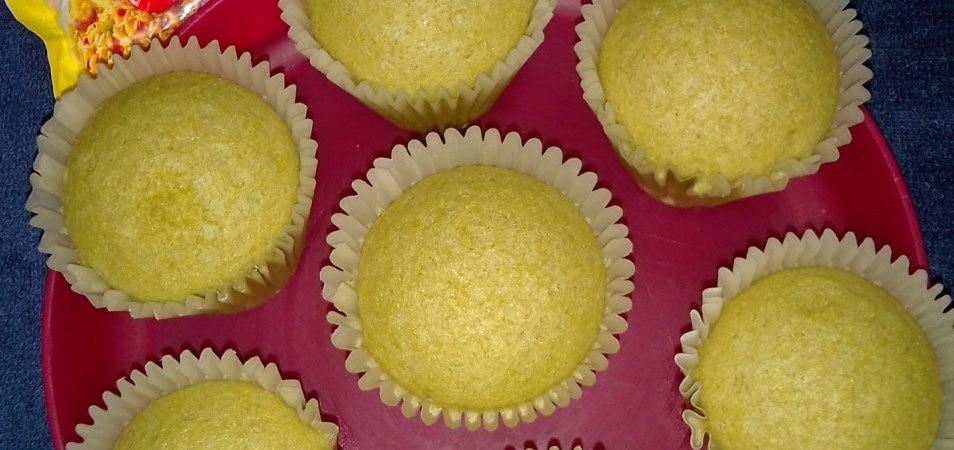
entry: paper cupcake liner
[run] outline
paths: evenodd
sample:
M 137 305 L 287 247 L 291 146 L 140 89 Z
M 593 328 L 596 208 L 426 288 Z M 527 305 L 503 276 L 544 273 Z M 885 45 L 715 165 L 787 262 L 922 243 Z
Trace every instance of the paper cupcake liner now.
M 685 179 L 676 175 L 671 166 L 655 166 L 646 161 L 643 150 L 637 142 L 632 142 L 625 128 L 616 121 L 614 110 L 606 99 L 598 76 L 597 63 L 603 39 L 614 16 L 625 0 L 594 0 L 593 4 L 582 6 L 584 21 L 575 28 L 581 40 L 573 47 L 579 59 L 577 67 L 585 100 L 600 122 L 604 131 L 632 176 L 643 189 L 665 203 L 682 207 L 715 205 L 738 199 L 782 190 L 791 179 L 815 173 L 823 163 L 835 161 L 839 156 L 838 148 L 851 142 L 850 127 L 864 121 L 860 106 L 869 100 L 870 94 L 863 84 L 872 79 L 872 73 L 864 64 L 872 54 L 867 48 L 868 38 L 859 34 L 863 24 L 855 19 L 857 11 L 847 8 L 848 0 L 806 0 L 825 24 L 834 44 L 840 70 L 840 84 L 836 110 L 829 131 L 816 146 L 812 154 L 800 160 L 788 159 L 777 164 L 769 175 L 744 177 L 731 183 L 721 174 L 711 178 L 697 174 Z
M 243 363 L 233 350 L 226 350 L 220 357 L 207 347 L 197 357 L 187 350 L 181 353 L 178 359 L 171 355 L 163 356 L 159 365 L 152 362 L 147 363 L 144 368 L 145 373 L 135 370 L 126 378 L 119 379 L 116 383 L 118 394 L 107 392 L 102 395 L 106 409 L 94 405 L 88 410 L 94 423 L 77 425 L 76 430 L 82 439 L 80 443 L 72 442 L 66 445 L 66 450 L 98 450 L 112 448 L 116 440 L 134 416 L 154 401 L 175 390 L 206 381 L 227 380 L 252 382 L 271 392 L 278 394 L 289 407 L 293 408 L 303 422 L 329 440 L 332 449 L 336 448 L 338 427 L 331 423 L 321 421 L 318 400 L 306 400 L 299 381 L 283 379 L 274 363 L 264 364 L 257 356 Z
M 543 447 L 538 447 L 539 449 L 544 450 L 561 450 L 561 447 L 557 446 L 553 445 L 555 446 Z M 571 447 L 567 447 L 568 450 L 584 450 L 582 446 L 579 445 Z M 536 449 L 530 448 L 529 447 L 524 450 L 534 450 Z
M 30 179 L 32 190 L 25 208 L 36 215 L 29 222 L 43 231 L 38 250 L 49 255 L 48 266 L 64 275 L 74 291 L 87 297 L 94 306 L 112 311 L 128 311 L 134 318 L 151 317 L 158 319 L 191 315 L 239 311 L 260 305 L 280 289 L 294 271 L 302 250 L 306 224 L 314 194 L 317 144 L 311 139 L 312 121 L 306 117 L 306 106 L 295 102 L 296 86 L 286 86 L 283 74 L 271 76 L 267 61 L 253 67 L 249 53 L 237 55 L 234 47 L 221 51 L 216 40 L 202 48 L 194 37 L 183 46 L 176 36 L 165 47 L 155 39 L 149 49 L 134 48 L 127 60 L 116 58 L 112 69 L 102 66 L 96 79 L 82 77 L 74 90 L 67 94 L 55 105 L 53 116 L 43 126 L 37 139 L 38 153 Z M 128 293 L 111 288 L 94 270 L 81 264 L 65 227 L 62 215 L 61 194 L 67 157 L 75 139 L 89 117 L 103 100 L 137 81 L 156 75 L 174 71 L 188 71 L 208 73 L 232 81 L 257 93 L 285 120 L 298 147 L 300 164 L 298 189 L 292 215 L 282 237 L 272 242 L 272 248 L 257 262 L 249 266 L 237 279 L 224 281 L 220 289 L 207 291 L 202 296 L 191 295 L 183 302 L 142 302 L 134 300 Z
M 338 309 L 327 314 L 328 321 L 337 327 L 332 336 L 333 345 L 350 353 L 346 362 L 347 371 L 362 374 L 357 384 L 363 390 L 379 389 L 382 402 L 390 406 L 401 404 L 402 413 L 409 418 L 419 414 L 424 424 L 433 424 L 442 416 L 447 427 L 456 428 L 463 422 L 467 429 L 476 430 L 482 425 L 489 430 L 495 430 L 501 421 L 508 427 L 515 427 L 520 421 L 532 422 L 538 414 L 549 415 L 559 406 L 564 406 L 581 395 L 581 387 L 595 383 L 595 372 L 607 368 L 607 354 L 615 353 L 620 345 L 614 335 L 625 331 L 628 323 L 620 316 L 633 306 L 628 296 L 633 289 L 634 264 L 627 258 L 633 250 L 627 227 L 618 222 L 623 212 L 618 206 L 609 206 L 611 195 L 607 189 L 594 189 L 598 178 L 592 172 L 580 173 L 582 162 L 574 158 L 564 162 L 562 151 L 555 147 L 544 149 L 540 141 L 535 138 L 523 143 L 519 135 L 513 132 L 502 138 L 498 130 L 488 130 L 484 135 L 478 127 L 470 127 L 465 134 L 453 128 L 442 135 L 430 132 L 424 140 L 394 147 L 389 158 L 378 158 L 367 175 L 368 182 L 361 180 L 354 182 L 355 195 L 344 198 L 340 203 L 343 212 L 331 217 L 337 229 L 328 235 L 327 241 L 332 247 L 329 265 L 320 270 L 320 278 L 324 286 L 322 295 Z M 562 192 L 576 205 L 591 227 L 602 252 L 607 273 L 605 305 L 600 331 L 590 352 L 571 374 L 542 395 L 514 406 L 497 410 L 458 410 L 437 405 L 399 385 L 384 372 L 363 345 L 361 318 L 357 310 L 355 283 L 362 241 L 368 229 L 382 211 L 414 183 L 432 174 L 456 167 L 469 165 L 486 165 L 512 169 L 543 181 Z
M 491 107 L 510 81 L 544 39 L 543 29 L 552 17 L 557 0 L 537 0 L 525 33 L 502 61 L 497 62 L 489 73 L 480 73 L 475 80 L 463 80 L 457 84 L 456 89 L 438 88 L 436 96 L 430 99 L 422 88 L 413 93 L 402 90 L 391 92 L 385 87 L 372 85 L 365 81 L 358 81 L 346 67 L 319 45 L 312 35 L 306 0 L 280 0 L 281 18 L 289 27 L 288 34 L 299 52 L 308 58 L 312 66 L 327 76 L 329 80 L 359 100 L 378 114 L 401 128 L 420 132 L 465 126 L 480 117 Z M 455 63 L 435 61 L 435 65 Z
M 704 425 L 706 413 L 699 405 L 701 385 L 691 375 L 691 370 L 698 364 L 698 349 L 705 343 L 711 329 L 719 318 L 723 306 L 762 277 L 785 269 L 808 266 L 826 266 L 842 269 L 860 276 L 882 288 L 901 303 L 922 328 L 936 355 L 939 368 L 943 402 L 937 436 L 931 449 L 954 448 L 954 344 L 954 317 L 943 312 L 951 302 L 951 296 L 941 294 L 943 287 L 938 284 L 930 287 L 927 273 L 922 269 L 909 273 L 909 260 L 903 255 L 893 261 L 890 247 L 886 246 L 878 250 L 870 238 L 859 243 L 854 233 L 848 233 L 840 240 L 831 229 L 826 229 L 820 237 L 810 230 L 801 238 L 789 232 L 783 240 L 770 239 L 762 250 L 751 246 L 744 258 L 736 258 L 731 269 L 723 268 L 719 269 L 717 287 L 704 290 L 701 308 L 690 312 L 692 330 L 680 336 L 682 351 L 675 358 L 675 362 L 685 376 L 679 387 L 680 392 L 689 404 L 682 417 L 691 430 L 690 442 L 693 449 L 700 449 L 707 434 Z
M 552 445 L 554 446 L 544 447 L 537 447 L 541 450 L 561 450 L 561 446 Z M 576 445 L 576 446 L 571 447 L 567 447 L 566 446 L 567 450 L 584 450 L 584 448 L 580 445 Z M 524 450 L 534 450 L 536 449 L 530 448 L 529 447 Z

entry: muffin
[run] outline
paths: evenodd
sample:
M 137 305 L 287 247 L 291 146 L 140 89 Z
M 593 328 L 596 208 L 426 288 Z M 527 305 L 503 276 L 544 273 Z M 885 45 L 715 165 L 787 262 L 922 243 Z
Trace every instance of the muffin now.
M 614 336 L 627 328 L 620 314 L 630 309 L 632 263 L 627 259 L 632 247 L 618 207 L 608 207 L 609 191 L 593 189 L 597 178 L 591 173 L 580 174 L 580 160 L 563 161 L 562 152 L 554 147 L 544 152 L 537 139 L 523 144 L 515 133 L 503 139 L 494 129 L 483 135 L 475 126 L 462 135 L 456 130 L 394 148 L 390 159 L 378 160 L 368 175 L 369 184 L 355 182 L 356 195 L 341 200 L 343 212 L 332 217 L 339 228 L 328 236 L 332 264 L 322 269 L 323 296 L 337 307 L 327 318 L 337 327 L 332 336 L 333 345 L 349 352 L 347 370 L 364 374 L 358 382 L 362 390 L 379 389 L 382 401 L 391 407 L 400 403 L 405 417 L 418 415 L 429 425 L 443 415 L 446 426 L 495 429 L 501 419 L 509 427 L 534 420 L 538 412 L 547 415 L 582 394 L 580 386 L 594 383 L 594 371 L 606 369 L 606 355 L 619 349 Z
M 764 250 L 750 249 L 745 259 L 737 259 L 732 270 L 720 269 L 718 286 L 703 293 L 702 317 L 694 310 L 691 315 L 693 330 L 682 337 L 683 352 L 675 358 L 685 377 L 679 389 L 690 404 L 683 417 L 692 430 L 692 448 L 701 448 L 708 434 L 708 448 L 724 450 L 759 448 L 788 449 L 803 448 L 810 442 L 813 448 L 865 449 L 876 448 L 929 449 L 937 442 L 939 426 L 949 420 L 948 389 L 944 386 L 954 375 L 944 362 L 954 356 L 950 340 L 952 322 L 942 313 L 950 298 L 938 298 L 941 287 L 927 288 L 926 274 L 921 270 L 909 276 L 906 258 L 892 262 L 889 248 L 877 252 L 869 239 L 859 245 L 851 232 L 841 241 L 828 229 L 819 237 L 809 231 L 802 239 L 790 234 L 781 242 L 772 239 Z
M 198 358 L 188 351 L 183 352 L 178 359 L 168 355 L 162 358 L 161 364 L 147 363 L 144 373 L 136 370 L 127 378 L 117 381 L 118 394 L 104 393 L 105 410 L 97 406 L 89 408 L 94 424 L 77 426 L 77 432 L 84 440 L 80 443 L 68 443 L 67 450 L 160 448 L 167 449 L 335 449 L 338 429 L 334 424 L 320 421 L 318 402 L 314 399 L 306 401 L 298 381 L 283 380 L 274 364 L 264 365 L 257 356 L 243 363 L 231 349 L 218 358 L 211 349 L 205 349 Z
M 54 115 L 41 130 L 28 209 L 37 214 L 33 224 L 45 230 L 40 250 L 51 254 L 50 267 L 64 273 L 74 290 L 87 296 L 95 306 L 128 311 L 135 317 L 166 317 L 247 309 L 259 305 L 280 289 L 297 264 L 314 187 L 315 142 L 310 139 L 311 126 L 302 104 L 294 104 L 295 88 L 285 86 L 282 77 L 270 77 L 267 63 L 253 67 L 247 54 L 238 59 L 233 49 L 223 54 L 215 44 L 201 49 L 194 40 L 183 47 L 176 39 L 167 48 L 157 45 L 101 73 L 96 80 L 85 79 L 55 107 Z
M 421 132 L 465 125 L 478 118 L 489 109 L 515 74 L 543 40 L 543 29 L 552 16 L 555 0 L 514 0 L 429 2 L 403 2 L 363 0 L 343 3 L 326 0 L 281 0 L 282 18 L 289 26 L 289 35 L 304 56 L 333 82 L 385 118 L 400 127 Z
M 858 106 L 870 97 L 862 85 L 872 76 L 862 64 L 868 58 L 867 39 L 857 35 L 861 23 L 852 20 L 855 11 L 829 7 L 828 2 L 795 0 L 756 1 L 752 0 L 717 1 L 605 0 L 584 7 L 585 21 L 577 29 L 582 41 L 576 45 L 584 95 L 631 174 L 646 191 L 665 202 L 679 206 L 711 205 L 782 189 L 791 178 L 814 173 L 821 163 L 838 159 L 837 146 L 850 142 L 848 128 L 864 119 Z

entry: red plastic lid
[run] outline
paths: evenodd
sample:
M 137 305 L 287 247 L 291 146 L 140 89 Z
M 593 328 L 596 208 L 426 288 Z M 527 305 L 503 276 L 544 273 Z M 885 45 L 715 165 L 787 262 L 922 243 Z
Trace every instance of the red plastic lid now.
M 595 386 L 584 388 L 582 398 L 535 422 L 493 432 L 450 430 L 440 424 L 428 426 L 380 403 L 377 392 L 361 392 L 355 376 L 344 370 L 345 353 L 332 347 L 326 315 L 331 306 L 320 298 L 319 268 L 328 263 L 329 248 L 324 242 L 339 201 L 350 192 L 350 182 L 364 176 L 374 158 L 387 155 L 392 146 L 416 137 L 389 124 L 326 79 L 295 51 L 273 0 L 223 0 L 209 2 L 178 34 L 223 42 L 251 52 L 255 61 L 270 60 L 274 71 L 285 73 L 287 81 L 298 85 L 298 99 L 308 104 L 318 148 L 317 186 L 304 254 L 297 272 L 279 295 L 262 307 L 242 314 L 157 321 L 130 319 L 126 314 L 94 309 L 85 298 L 73 293 L 60 274 L 48 275 L 44 302 L 42 340 L 43 375 L 50 428 L 57 449 L 78 438 L 74 426 L 90 422 L 87 407 L 102 404 L 102 393 L 115 389 L 115 380 L 162 356 L 211 346 L 218 351 L 234 347 L 242 358 L 256 356 L 277 364 L 285 377 L 300 379 L 307 396 L 319 398 L 324 418 L 340 425 L 340 448 L 505 449 L 583 444 L 588 448 L 626 449 L 688 449 L 688 430 L 679 418 L 684 406 L 677 389 L 681 376 L 672 359 L 679 350 L 679 336 L 689 329 L 689 310 L 699 307 L 702 289 L 715 285 L 717 269 L 773 236 L 832 227 L 839 234 L 850 231 L 892 247 L 896 255 L 908 255 L 915 267 L 925 267 L 925 253 L 910 200 L 891 154 L 870 116 L 853 129 L 854 142 L 842 148 L 841 160 L 823 166 L 815 176 L 794 180 L 786 190 L 713 208 L 679 209 L 663 205 L 640 190 L 621 166 L 601 128 L 583 100 L 572 45 L 578 40 L 573 28 L 579 21 L 579 3 L 564 0 L 546 31 L 546 40 L 479 124 L 562 147 L 568 157 L 578 157 L 613 194 L 613 202 L 624 209 L 623 222 L 630 228 L 637 274 L 628 331 L 620 336 L 621 351 L 609 358 L 609 368 L 598 375 Z

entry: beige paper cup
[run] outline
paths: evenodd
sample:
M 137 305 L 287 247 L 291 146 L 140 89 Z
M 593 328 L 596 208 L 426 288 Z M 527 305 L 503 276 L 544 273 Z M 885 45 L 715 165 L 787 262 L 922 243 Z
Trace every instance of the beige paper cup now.
M 553 445 L 555 446 L 545 447 L 540 447 L 540 449 L 542 449 L 546 448 L 546 450 L 561 450 L 561 447 L 557 446 Z M 571 447 L 566 447 L 570 450 L 584 450 L 582 446 L 579 445 Z M 527 450 L 534 450 L 536 449 L 529 448 L 524 449 Z
M 599 79 L 597 62 L 603 39 L 616 13 L 626 0 L 594 0 L 593 4 L 582 6 L 584 21 L 575 28 L 581 40 L 573 47 L 579 59 L 577 70 L 580 75 L 585 100 L 600 122 L 604 131 L 632 176 L 644 190 L 667 204 L 683 207 L 716 205 L 739 199 L 782 190 L 791 179 L 816 173 L 821 164 L 837 160 L 839 156 L 838 148 L 851 142 L 850 127 L 864 121 L 860 106 L 869 100 L 870 94 L 863 85 L 872 78 L 872 73 L 864 64 L 872 54 L 867 48 L 868 38 L 860 34 L 862 23 L 855 19 L 856 13 L 854 9 L 846 9 L 848 1 L 807 0 L 825 24 L 832 38 L 840 69 L 840 85 L 836 111 L 829 131 L 808 157 L 800 160 L 789 159 L 778 163 L 769 175 L 747 176 L 733 182 L 720 175 L 707 179 L 700 176 L 693 176 L 686 179 L 677 176 L 671 167 L 651 165 L 645 158 L 643 150 L 638 142 L 632 142 L 626 129 L 616 121 L 613 107 L 607 101 Z
M 490 73 L 479 73 L 474 80 L 461 80 L 452 90 L 441 86 L 434 97 L 429 98 L 423 88 L 411 93 L 403 90 L 392 92 L 385 87 L 372 85 L 365 81 L 357 80 L 347 68 L 318 44 L 311 33 L 308 11 L 307 0 L 280 0 L 281 18 L 289 27 L 289 35 L 299 52 L 309 59 L 311 64 L 335 84 L 343 89 L 380 115 L 401 128 L 421 132 L 464 126 L 472 122 L 488 111 L 514 76 L 544 39 L 543 29 L 552 17 L 557 0 L 537 0 L 525 33 L 505 57 L 496 63 Z M 453 60 L 433 64 L 454 64 Z
M 389 406 L 401 405 L 402 413 L 409 418 L 419 414 L 422 421 L 430 426 L 442 416 L 447 427 L 456 428 L 463 423 L 467 429 L 496 429 L 501 421 L 508 427 L 535 420 L 538 413 L 545 415 L 581 396 L 581 387 L 595 383 L 595 373 L 608 367 L 606 355 L 617 352 L 619 344 L 614 335 L 624 332 L 628 325 L 620 315 L 631 308 L 633 264 L 628 258 L 632 250 L 627 227 L 619 222 L 623 212 L 618 206 L 609 206 L 611 195 L 607 189 L 594 189 L 598 178 L 591 172 L 581 174 L 582 161 L 574 158 L 564 161 L 562 151 L 555 147 L 544 149 L 539 139 L 532 139 L 524 143 L 518 134 L 512 133 L 502 137 L 497 130 L 482 131 L 472 126 L 463 134 L 454 128 L 441 135 L 430 132 L 424 142 L 416 141 L 394 147 L 389 158 L 377 159 L 367 175 L 368 182 L 360 180 L 352 184 L 357 194 L 343 199 L 340 204 L 343 212 L 331 217 L 337 229 L 329 234 L 327 240 L 333 249 L 330 256 L 331 264 L 321 269 L 322 295 L 337 308 L 326 317 L 336 328 L 332 336 L 333 345 L 350 353 L 346 365 L 347 371 L 360 374 L 359 387 L 364 390 L 378 389 L 382 402 Z M 505 409 L 463 411 L 443 407 L 399 385 L 383 371 L 370 353 L 363 348 L 361 317 L 358 310 L 355 284 L 361 244 L 368 229 L 382 211 L 414 183 L 432 174 L 458 166 L 482 165 L 508 168 L 531 176 L 545 182 L 563 193 L 576 205 L 591 227 L 603 254 L 607 277 L 604 313 L 599 333 L 590 352 L 571 374 L 542 395 Z
M 159 364 L 150 362 L 145 365 L 144 372 L 135 370 L 128 377 L 119 379 L 116 384 L 118 393 L 108 392 L 103 394 L 105 409 L 93 405 L 89 410 L 93 423 L 77 425 L 76 430 L 82 439 L 80 443 L 72 442 L 66 445 L 67 450 L 98 450 L 111 448 L 124 429 L 134 416 L 160 397 L 178 389 L 206 381 L 226 380 L 253 382 L 268 391 L 279 395 L 289 407 L 295 410 L 300 420 L 329 440 L 332 449 L 336 448 L 338 427 L 331 423 L 321 421 L 318 400 L 306 400 L 298 381 L 283 379 L 274 363 L 264 364 L 257 356 L 242 363 L 233 350 L 227 350 L 220 357 L 207 347 L 197 357 L 187 350 L 181 353 L 177 358 L 171 355 L 163 356 Z
M 191 315 L 241 311 L 260 305 L 281 289 L 296 267 L 304 242 L 305 228 L 315 188 L 316 142 L 311 139 L 312 121 L 306 117 L 306 106 L 295 102 L 296 86 L 286 86 L 283 75 L 271 76 L 267 62 L 253 66 L 248 52 L 238 56 L 233 46 L 221 52 L 216 40 L 202 48 L 194 37 L 183 46 L 176 36 L 165 46 L 155 40 L 148 50 L 134 48 L 127 60 L 116 58 L 111 70 L 102 64 L 97 78 L 82 77 L 74 90 L 64 96 L 55 106 L 53 116 L 42 127 L 37 141 L 38 153 L 30 179 L 32 190 L 25 208 L 36 215 L 29 222 L 43 232 L 39 246 L 40 251 L 49 255 L 48 266 L 64 275 L 74 291 L 87 297 L 94 306 L 112 311 L 125 311 L 135 318 L 153 317 L 158 319 Z M 260 95 L 286 122 L 299 149 L 299 184 L 296 203 L 282 237 L 274 241 L 270 250 L 233 280 L 223 280 L 220 288 L 188 297 L 184 302 L 135 301 L 128 293 L 111 288 L 93 269 L 81 264 L 62 220 L 61 193 L 67 158 L 75 138 L 97 106 L 107 98 L 137 81 L 159 74 L 174 71 L 188 71 L 208 73 L 234 82 Z
M 940 294 L 943 288 L 940 284 L 929 287 L 928 275 L 923 269 L 910 274 L 908 258 L 901 256 L 893 260 L 890 247 L 877 248 L 870 238 L 859 243 L 855 235 L 849 232 L 840 240 L 831 229 L 827 229 L 819 236 L 810 230 L 801 237 L 789 232 L 782 241 L 770 239 L 762 250 L 751 246 L 744 258 L 736 258 L 732 267 L 719 269 L 717 286 L 703 291 L 700 311 L 694 310 L 690 313 L 692 330 L 680 336 L 682 351 L 674 359 L 684 376 L 679 389 L 688 406 L 681 416 L 691 430 L 690 443 L 694 449 L 702 448 L 706 434 L 705 428 L 706 412 L 699 406 L 700 390 L 705 388 L 691 376 L 691 371 L 698 363 L 698 350 L 705 342 L 710 331 L 719 318 L 722 307 L 762 277 L 785 269 L 809 266 L 824 266 L 838 268 L 858 275 L 879 286 L 901 303 L 922 328 L 936 355 L 940 371 L 942 395 L 942 407 L 938 432 L 933 448 L 951 448 L 954 444 L 954 344 L 954 319 L 943 311 L 951 302 L 950 296 Z

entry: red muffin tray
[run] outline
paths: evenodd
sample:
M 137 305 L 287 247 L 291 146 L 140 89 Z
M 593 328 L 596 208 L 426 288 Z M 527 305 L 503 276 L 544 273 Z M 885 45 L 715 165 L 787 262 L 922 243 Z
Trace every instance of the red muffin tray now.
M 573 27 L 580 22 L 580 2 L 562 0 L 546 32 L 546 40 L 479 124 L 558 146 L 599 176 L 599 185 L 611 189 L 614 204 L 621 206 L 635 249 L 632 257 L 636 267 L 633 308 L 626 316 L 630 329 L 619 337 L 621 348 L 592 387 L 584 387 L 582 398 L 535 422 L 491 431 L 448 430 L 441 422 L 430 427 L 380 403 L 377 391 L 364 392 L 358 389 L 357 377 L 344 369 L 346 353 L 331 346 L 331 326 L 324 319 L 331 305 L 320 298 L 319 268 L 328 263 L 329 246 L 324 242 L 340 199 L 349 194 L 351 182 L 365 174 L 374 158 L 388 155 L 392 146 L 421 136 L 393 127 L 329 81 L 295 51 L 274 0 L 212 0 L 177 32 L 182 36 L 195 36 L 204 43 L 215 39 L 251 53 L 255 61 L 270 61 L 273 71 L 285 73 L 287 82 L 297 84 L 299 100 L 308 105 L 318 149 L 317 186 L 301 265 L 282 292 L 262 307 L 239 314 L 164 320 L 132 319 L 126 314 L 94 309 L 86 299 L 72 292 L 60 274 L 51 272 L 46 278 L 42 330 L 42 365 L 49 424 L 56 449 L 78 439 L 74 426 L 90 422 L 88 406 L 102 404 L 102 392 L 114 389 L 116 380 L 166 354 L 211 347 L 219 352 L 232 347 L 243 359 L 255 356 L 278 364 L 283 376 L 300 380 L 307 396 L 319 399 L 323 418 L 340 426 L 340 449 L 512 449 L 583 446 L 587 449 L 688 449 L 688 430 L 679 417 L 684 407 L 677 388 L 681 375 L 673 362 L 681 334 L 689 330 L 689 310 L 699 306 L 702 290 L 715 284 L 718 269 L 745 253 L 746 249 L 787 233 L 832 228 L 840 234 L 853 231 L 910 258 L 915 268 L 926 266 L 923 244 L 908 194 L 888 147 L 867 111 L 864 122 L 853 128 L 853 143 L 842 148 L 841 160 L 823 166 L 816 175 L 792 181 L 786 190 L 711 208 L 680 209 L 664 205 L 641 191 L 627 174 L 582 97 L 573 45 L 578 41 Z

